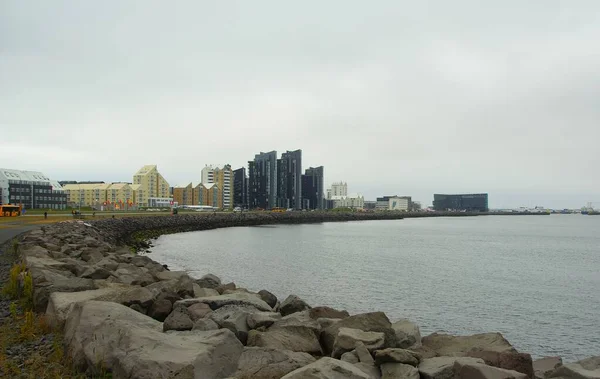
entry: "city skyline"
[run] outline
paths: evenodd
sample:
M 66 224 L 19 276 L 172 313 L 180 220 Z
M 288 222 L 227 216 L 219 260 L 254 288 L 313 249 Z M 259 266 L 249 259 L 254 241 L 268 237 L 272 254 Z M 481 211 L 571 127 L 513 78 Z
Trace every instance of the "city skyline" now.
M 285 150 L 296 147 L 303 149 L 303 167 L 326 167 L 325 187 L 341 179 L 368 200 L 387 194 L 408 194 L 428 206 L 434 193 L 489 193 L 490 208 L 545 206 L 551 208 L 579 208 L 589 202 L 600 204 L 600 178 L 597 174 L 600 112 L 597 105 L 600 58 L 595 47 L 600 39 L 600 3 L 592 1 L 570 3 L 551 1 L 505 1 L 500 8 L 470 1 L 416 3 L 383 1 L 376 7 L 352 1 L 343 3 L 344 17 L 340 17 L 339 4 L 310 2 L 288 5 L 267 1 L 256 4 L 237 3 L 233 12 L 228 4 L 185 3 L 177 6 L 148 0 L 142 8 L 128 2 L 75 3 L 60 0 L 36 8 L 17 1 L 4 2 L 0 14 L 0 126 L 4 132 L 0 161 L 3 167 L 42 171 L 56 180 L 90 180 L 131 181 L 130 174 L 146 163 L 158 164 L 170 184 L 195 180 L 202 165 L 223 162 L 242 168 L 255 151 Z

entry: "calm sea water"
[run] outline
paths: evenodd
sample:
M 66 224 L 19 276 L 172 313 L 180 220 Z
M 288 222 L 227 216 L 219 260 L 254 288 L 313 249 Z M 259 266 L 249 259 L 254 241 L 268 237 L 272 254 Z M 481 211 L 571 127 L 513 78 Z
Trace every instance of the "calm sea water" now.
M 499 331 L 518 349 L 536 356 L 558 355 L 569 361 L 600 354 L 600 216 L 566 215 L 545 216 L 493 216 L 466 218 L 409 219 L 394 221 L 375 221 L 231 228 L 163 236 L 157 240 L 150 256 L 174 270 L 187 270 L 196 278 L 210 272 L 251 290 L 268 289 L 281 299 L 295 293 L 312 305 L 326 305 L 356 313 L 381 310 L 393 321 L 405 317 L 419 323 L 423 335 L 437 331 L 459 334 Z

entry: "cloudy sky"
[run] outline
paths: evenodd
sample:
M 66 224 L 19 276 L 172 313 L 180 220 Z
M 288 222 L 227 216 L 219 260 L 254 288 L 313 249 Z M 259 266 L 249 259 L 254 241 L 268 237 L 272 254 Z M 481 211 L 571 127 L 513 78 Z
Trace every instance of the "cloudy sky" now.
M 600 199 L 600 6 L 599 0 L 460 1 L 240 1 L 41 1 L 0 0 L 0 124 L 1 132 L 0 167 L 39 170 L 59 180 L 132 181 L 132 174 L 144 164 L 155 164 L 171 184 L 198 181 L 203 165 L 228 163 L 241 168 L 259 151 L 303 149 L 304 167 L 325 165 L 326 183 L 347 180 L 350 192 L 363 193 L 369 200 L 384 194 L 410 195 L 428 205 L 434 192 L 490 192 L 490 207 L 536 206 L 577 207 Z

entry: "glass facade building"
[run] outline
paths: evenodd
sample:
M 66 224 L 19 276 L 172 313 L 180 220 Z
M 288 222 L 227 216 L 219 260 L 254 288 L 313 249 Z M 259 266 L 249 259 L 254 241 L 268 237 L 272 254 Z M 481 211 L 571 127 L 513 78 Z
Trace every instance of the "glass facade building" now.
M 433 208 L 437 211 L 458 211 L 481 212 L 489 212 L 488 201 L 488 193 L 481 193 L 479 194 L 434 194 Z

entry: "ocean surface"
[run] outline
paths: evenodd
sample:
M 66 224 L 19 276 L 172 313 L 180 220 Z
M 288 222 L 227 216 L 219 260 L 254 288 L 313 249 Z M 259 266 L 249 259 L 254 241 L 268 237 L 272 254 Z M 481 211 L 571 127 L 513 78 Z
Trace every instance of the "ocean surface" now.
M 408 318 L 418 323 L 424 336 L 435 331 L 460 334 L 500 331 L 518 350 L 531 353 L 534 357 L 559 355 L 568 362 L 600 354 L 600 216 L 568 215 L 544 216 L 489 216 L 454 218 L 428 218 L 391 221 L 374 221 L 230 228 L 161 236 L 149 256 L 175 270 L 187 270 L 195 278 L 211 272 L 226 282 L 233 281 L 237 286 L 254 290 L 267 289 L 283 300 L 288 294 L 296 294 L 312 305 L 327 305 L 354 313 L 384 310 L 390 319 Z

